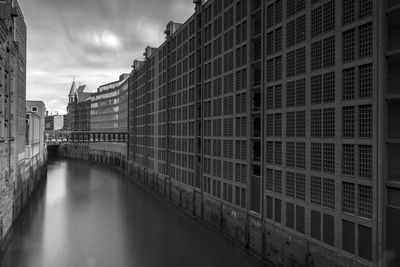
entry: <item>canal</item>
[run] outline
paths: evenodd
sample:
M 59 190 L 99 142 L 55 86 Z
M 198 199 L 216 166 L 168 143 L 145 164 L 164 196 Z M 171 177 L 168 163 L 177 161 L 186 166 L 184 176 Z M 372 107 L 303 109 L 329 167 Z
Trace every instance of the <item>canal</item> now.
M 234 246 L 211 231 L 200 226 L 192 219 L 156 196 L 150 193 L 115 171 L 87 162 L 62 159 L 57 159 L 49 163 L 47 182 L 39 191 L 17 225 L 10 244 L 0 262 L 0 267 L 79 267 L 83 266 L 114 267 L 137 267 L 170 266 L 175 267 L 200 266 L 231 267 L 262 266 L 259 261 L 241 249 Z

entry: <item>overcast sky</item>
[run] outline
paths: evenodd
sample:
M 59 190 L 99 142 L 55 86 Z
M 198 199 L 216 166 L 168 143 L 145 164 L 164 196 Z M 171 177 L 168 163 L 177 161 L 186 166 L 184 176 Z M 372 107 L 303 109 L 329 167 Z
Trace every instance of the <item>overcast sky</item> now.
M 67 96 L 73 77 L 78 81 L 88 85 L 89 89 L 94 91 L 100 85 L 117 80 L 119 75 L 125 72 L 130 72 L 133 59 L 143 59 L 142 53 L 147 45 L 158 47 L 165 39 L 163 32 L 168 21 L 184 22 L 194 11 L 193 0 L 19 0 L 28 31 L 27 86 L 27 100 L 43 100 L 50 112 L 66 113 Z

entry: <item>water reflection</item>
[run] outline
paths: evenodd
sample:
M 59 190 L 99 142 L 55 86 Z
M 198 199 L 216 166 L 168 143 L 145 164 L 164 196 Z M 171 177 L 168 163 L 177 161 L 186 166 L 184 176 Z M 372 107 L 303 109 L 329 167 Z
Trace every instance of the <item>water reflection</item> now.
M 67 267 L 82 266 L 133 266 L 137 267 L 170 266 L 227 266 L 232 267 L 261 266 L 254 258 L 235 248 L 210 232 L 198 226 L 195 222 L 153 195 L 143 190 L 127 179 L 110 170 L 83 162 L 75 161 L 59 160 L 50 163 L 46 188 L 38 196 L 21 225 L 17 226 L 16 233 L 9 248 L 1 261 L 0 266 L 9 267 L 50 267 L 63 266 Z

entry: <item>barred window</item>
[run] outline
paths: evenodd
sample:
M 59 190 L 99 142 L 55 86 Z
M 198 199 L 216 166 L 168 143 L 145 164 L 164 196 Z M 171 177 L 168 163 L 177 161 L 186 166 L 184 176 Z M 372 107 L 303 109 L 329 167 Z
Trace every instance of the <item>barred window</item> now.
M 268 168 L 266 170 L 266 174 L 265 189 L 271 191 L 273 191 L 273 178 L 274 180 L 273 174 L 273 170 Z
M 363 185 L 358 185 L 358 214 L 361 218 L 362 217 L 369 219 L 372 219 L 372 187 Z
M 306 83 L 305 79 L 301 79 L 296 81 L 296 107 L 305 106 L 306 98 L 306 87 L 305 83 Z
M 282 115 L 281 113 L 277 113 L 276 115 L 275 113 L 274 129 L 274 133 L 275 137 L 281 137 L 282 135 Z
M 228 96 L 224 98 L 224 114 L 226 115 L 233 114 L 233 96 Z
M 322 99 L 322 76 L 320 75 L 316 75 L 318 76 L 312 76 L 311 79 L 311 104 L 317 104 L 321 103 Z
M 343 40 L 342 38 L 343 46 L 343 61 L 345 62 L 349 62 L 354 60 L 355 58 L 355 32 L 354 28 L 343 33 Z
M 331 73 L 326 73 L 323 75 L 324 81 L 324 91 L 323 93 L 324 103 L 333 103 L 335 100 L 335 72 L 329 72 Z
M 323 125 L 324 137 L 334 137 L 335 135 L 335 108 L 328 108 L 323 110 Z
M 266 136 L 268 137 L 272 137 L 274 132 L 273 130 L 274 120 L 274 114 L 268 114 L 266 120 Z
M 372 23 L 368 23 L 359 27 L 359 58 L 363 58 L 372 56 Z
M 267 20 L 267 24 L 266 25 L 267 29 L 271 28 L 274 24 L 274 8 L 273 4 L 270 4 L 267 8 L 267 12 L 266 16 Z
M 332 0 L 324 4 L 323 9 L 324 13 L 323 18 L 323 24 L 324 32 L 326 32 L 334 30 L 335 26 L 335 0 Z
M 359 137 L 362 138 L 371 138 L 372 136 L 372 105 L 361 105 L 358 107 L 359 123 L 359 128 L 358 126 L 359 133 Z
M 321 124 L 322 118 L 322 114 L 321 109 L 313 109 L 315 110 L 311 110 L 311 136 L 314 137 L 320 137 L 322 134 L 322 122 Z
M 282 106 L 282 86 L 280 85 L 276 85 L 275 88 L 275 99 L 274 103 L 275 109 L 280 109 Z
M 306 63 L 305 57 L 306 55 L 305 51 L 305 47 L 303 47 L 296 50 L 296 73 L 297 75 L 305 73 Z
M 273 164 L 274 156 L 273 158 L 274 152 L 273 150 L 274 146 L 273 142 L 269 141 L 266 144 L 266 162 L 269 164 Z
M 267 87 L 266 98 L 266 109 L 269 110 L 274 108 L 274 87 Z
M 296 58 L 296 51 L 292 51 L 288 53 L 287 54 L 287 77 L 291 77 L 295 75 L 296 71 L 295 56 Z
M 335 171 L 335 144 L 330 144 L 327 143 L 323 144 L 323 171 L 325 172 L 334 173 Z
M 317 70 L 322 68 L 322 41 L 317 41 L 311 44 L 311 70 Z
M 281 165 L 282 163 L 282 142 L 275 142 L 274 145 L 275 158 L 275 162 L 273 162 L 277 165 Z
M 287 25 L 286 32 L 287 32 L 286 36 L 287 40 L 286 47 L 289 48 L 292 46 L 294 46 L 296 42 L 296 33 L 295 24 L 295 20 L 293 20 L 288 22 L 287 21 Z
M 293 142 L 287 142 L 286 147 L 286 165 L 289 167 L 295 167 L 295 143 Z
M 321 205 L 322 199 L 322 185 L 321 178 L 319 177 L 311 176 L 310 185 L 310 198 L 311 203 L 318 205 Z
M 267 82 L 272 82 L 274 79 L 274 74 L 273 59 L 271 59 L 267 61 Z
M 306 8 L 306 1 L 304 0 L 297 0 L 296 3 L 296 11 L 299 12 Z
M 287 107 L 293 107 L 295 106 L 296 98 L 296 92 L 295 81 L 292 81 L 287 83 L 287 99 L 286 101 Z
M 269 32 L 267 35 L 267 52 L 266 52 L 268 56 L 273 54 L 274 52 L 274 41 L 273 43 L 274 37 L 274 32 Z
M 323 206 L 328 208 L 335 209 L 335 180 L 333 179 L 324 178 L 323 183 Z
M 295 137 L 295 112 L 288 112 L 287 115 L 287 120 L 286 133 L 288 137 Z
M 323 64 L 324 68 L 332 66 L 336 65 L 335 64 L 335 37 L 334 35 L 324 39 L 323 43 L 324 47 L 323 56 Z
M 305 169 L 305 143 L 299 142 L 297 143 L 296 144 L 296 168 L 303 169 Z
M 361 19 L 372 15 L 372 0 L 359 0 L 359 18 Z
M 351 23 L 355 20 L 355 0 L 343 0 L 343 25 L 345 25 Z
M 370 98 L 372 95 L 372 64 L 365 64 L 367 65 L 363 65 L 359 66 L 359 88 L 358 92 L 360 98 Z
M 305 135 L 305 129 L 306 125 L 305 118 L 305 111 L 297 111 L 296 114 L 296 136 L 299 137 L 304 137 Z
M 296 0 L 287 0 L 287 17 L 289 17 L 293 16 L 296 12 Z
M 355 136 L 355 107 L 353 106 L 349 106 L 347 107 L 343 107 L 342 113 L 343 119 L 343 136 L 351 138 Z
M 303 174 L 296 174 L 296 199 L 302 200 L 305 201 L 305 175 Z
M 226 158 L 233 158 L 233 141 L 229 140 L 224 140 L 223 143 L 223 148 L 224 148 L 223 152 L 223 156 Z
M 355 173 L 355 146 L 351 144 L 343 144 L 342 149 L 343 150 L 342 153 L 343 153 L 342 158 L 343 156 L 342 165 L 343 163 L 342 169 L 342 173 L 348 175 L 352 175 L 352 177 Z
M 343 212 L 353 214 L 355 213 L 355 185 L 352 183 L 347 182 L 343 182 L 343 188 L 342 195 L 343 193 L 342 202 L 342 206 Z
M 296 19 L 296 42 L 299 43 L 304 42 L 306 37 L 306 26 L 305 21 L 306 23 L 306 18 L 304 14 Z
M 224 16 L 224 29 L 227 29 L 233 25 L 234 11 L 234 7 L 231 7 L 229 10 L 225 11 Z
M 295 197 L 295 174 L 291 172 L 287 172 L 286 175 L 286 196 L 293 197 Z
M 321 171 L 321 161 L 322 157 L 321 148 L 321 143 L 311 143 L 311 170 Z
M 320 35 L 322 32 L 322 7 L 317 7 L 311 11 L 311 37 L 314 37 Z
M 282 79 L 282 57 L 280 56 L 275 58 L 275 81 L 278 81 Z
M 275 52 L 280 52 L 282 49 L 282 28 L 279 28 L 274 31 L 275 35 Z
M 282 193 L 282 171 L 278 170 L 275 170 L 274 175 L 274 192 L 277 193 Z
M 275 3 L 275 24 L 277 24 L 281 22 L 282 22 L 282 0 L 277 0 Z
M 370 145 L 359 145 L 359 169 L 358 167 L 359 174 L 358 172 L 359 177 L 368 179 L 372 178 L 372 146 Z
M 343 72 L 343 100 L 350 100 L 354 99 L 355 95 L 355 68 L 351 68 L 347 69 L 344 69 Z M 361 80 L 360 78 L 360 82 L 361 84 Z

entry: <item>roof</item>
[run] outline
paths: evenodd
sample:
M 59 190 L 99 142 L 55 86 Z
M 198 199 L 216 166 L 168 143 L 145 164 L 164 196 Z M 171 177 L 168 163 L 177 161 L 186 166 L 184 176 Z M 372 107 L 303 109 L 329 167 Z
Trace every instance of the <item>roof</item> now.
M 73 81 L 71 87 L 70 91 L 68 95 L 70 96 L 74 96 L 76 91 L 76 85 L 75 81 Z

